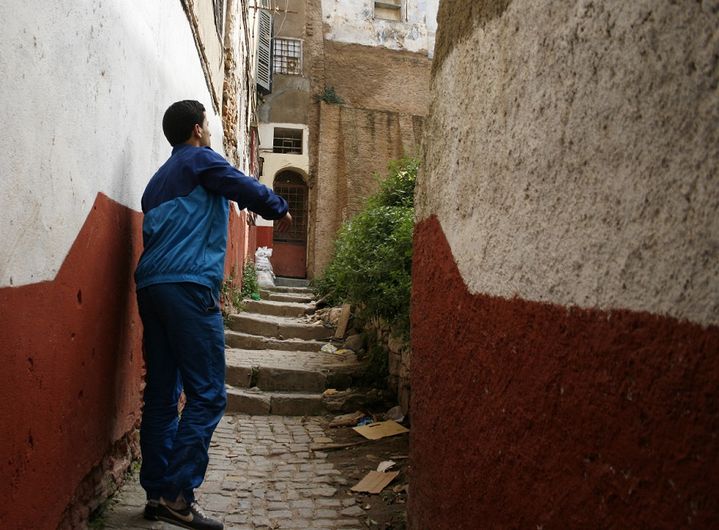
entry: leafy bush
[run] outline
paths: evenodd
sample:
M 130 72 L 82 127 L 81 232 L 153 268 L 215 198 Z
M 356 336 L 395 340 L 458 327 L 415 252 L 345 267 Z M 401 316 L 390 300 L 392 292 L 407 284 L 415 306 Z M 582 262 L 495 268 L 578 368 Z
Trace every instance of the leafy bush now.
M 414 213 L 413 208 L 414 188 L 419 161 L 412 159 L 403 159 L 390 163 L 388 176 L 380 185 L 380 190 L 368 200 L 365 209 L 343 224 L 339 231 L 335 246 L 335 254 L 324 274 L 317 282 L 317 288 L 320 295 L 329 297 L 330 302 L 347 302 L 356 305 L 365 317 L 381 317 L 398 331 L 407 334 L 409 330 L 409 309 L 411 282 L 412 241 Z
M 221 303 L 221 309 L 223 317 L 226 323 L 231 314 L 239 312 L 243 310 L 242 297 L 241 291 L 235 285 L 233 276 L 231 276 L 222 282 L 220 293 Z
M 257 275 L 255 266 L 253 262 L 247 262 L 243 269 L 242 283 L 241 294 L 242 298 L 250 298 L 255 300 L 259 300 L 259 288 L 257 280 Z
M 344 104 L 344 100 L 338 95 L 333 87 L 328 87 L 326 86 L 323 91 L 315 96 L 316 101 L 323 101 L 330 104 Z

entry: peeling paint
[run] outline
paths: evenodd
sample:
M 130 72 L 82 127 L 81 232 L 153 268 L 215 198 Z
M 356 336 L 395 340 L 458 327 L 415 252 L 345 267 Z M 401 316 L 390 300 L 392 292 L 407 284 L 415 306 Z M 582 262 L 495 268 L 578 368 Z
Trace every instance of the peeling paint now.
M 325 14 L 325 38 L 334 41 L 372 46 L 381 46 L 393 49 L 433 55 L 436 26 L 436 17 L 439 0 L 406 0 L 403 7 L 402 21 L 387 20 L 375 17 L 373 4 L 364 0 L 351 0 L 339 3 L 331 0 L 322 0 L 322 7 Z

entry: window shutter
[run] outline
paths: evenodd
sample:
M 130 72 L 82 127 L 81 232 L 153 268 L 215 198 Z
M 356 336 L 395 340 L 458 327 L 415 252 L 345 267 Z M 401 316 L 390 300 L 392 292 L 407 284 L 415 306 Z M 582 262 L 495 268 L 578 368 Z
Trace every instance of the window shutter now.
M 259 32 L 257 55 L 257 62 L 256 79 L 257 85 L 267 92 L 271 92 L 271 46 L 272 24 L 272 18 L 271 14 L 263 10 L 258 10 L 259 20 Z

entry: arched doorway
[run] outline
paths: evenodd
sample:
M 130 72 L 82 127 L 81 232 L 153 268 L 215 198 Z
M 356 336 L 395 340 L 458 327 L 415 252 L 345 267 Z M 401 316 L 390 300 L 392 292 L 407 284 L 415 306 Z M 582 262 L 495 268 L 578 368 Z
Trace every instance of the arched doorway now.
M 308 189 L 301 175 L 295 171 L 285 170 L 276 175 L 273 184 L 274 191 L 288 201 L 290 212 L 293 218 L 293 224 L 289 231 L 280 233 L 273 229 L 273 253 L 272 258 L 273 270 L 277 276 L 300 278 L 306 278 L 307 225 L 308 199 Z

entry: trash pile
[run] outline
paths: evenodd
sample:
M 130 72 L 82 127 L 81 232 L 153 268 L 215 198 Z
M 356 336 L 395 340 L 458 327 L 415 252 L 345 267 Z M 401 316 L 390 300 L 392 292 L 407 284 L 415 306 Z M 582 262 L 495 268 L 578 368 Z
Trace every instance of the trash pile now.
M 337 416 L 329 422 L 329 428 L 351 427 L 353 431 L 362 436 L 364 439 L 345 443 L 313 444 L 310 450 L 324 451 L 348 448 L 389 437 L 408 433 L 409 429 L 401 424 L 405 418 L 400 407 L 395 405 L 384 414 L 369 414 L 359 410 L 355 412 Z M 391 460 L 384 460 L 377 466 L 376 470 L 369 471 L 360 481 L 351 488 L 352 492 L 360 493 L 379 494 L 399 475 L 399 471 L 393 471 L 398 462 Z
M 339 415 L 328 419 L 327 429 L 333 434 L 327 434 L 334 442 L 325 444 L 312 444 L 312 450 L 328 452 L 327 457 L 348 480 L 346 487 L 339 494 L 355 501 L 347 510 L 347 514 L 360 517 L 367 529 L 406 530 L 407 504 L 409 492 L 409 445 L 407 420 L 399 406 L 395 406 L 383 413 L 371 413 L 361 406 L 354 412 Z

